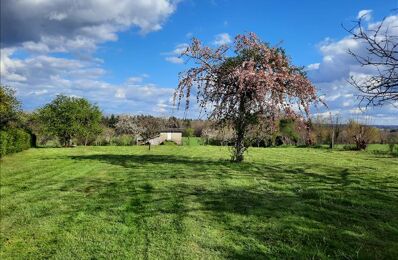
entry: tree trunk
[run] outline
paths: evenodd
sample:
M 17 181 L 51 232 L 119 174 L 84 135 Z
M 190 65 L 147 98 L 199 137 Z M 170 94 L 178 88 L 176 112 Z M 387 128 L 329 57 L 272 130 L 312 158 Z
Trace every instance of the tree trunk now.
M 335 133 L 335 129 L 333 125 L 332 127 L 332 133 L 331 138 L 330 149 L 333 149 L 334 147 L 334 143 Z
M 235 152 L 234 150 L 232 161 L 236 162 L 240 162 L 244 160 L 244 153 L 245 149 L 244 142 L 244 132 L 241 128 L 237 133 L 237 138 L 235 142 Z
M 245 144 L 244 143 L 246 127 L 245 122 L 246 118 L 245 117 L 245 97 L 243 94 L 240 98 L 239 109 L 239 115 L 235 124 L 236 137 L 234 150 L 232 158 L 232 161 L 237 162 L 242 162 L 244 159 Z
M 68 147 L 71 146 L 71 137 L 68 135 L 64 135 L 62 138 L 61 142 L 64 147 Z

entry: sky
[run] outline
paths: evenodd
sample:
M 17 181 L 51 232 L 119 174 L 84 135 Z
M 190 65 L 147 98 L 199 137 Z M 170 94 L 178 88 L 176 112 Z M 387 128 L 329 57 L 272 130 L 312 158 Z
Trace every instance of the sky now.
M 294 64 L 305 67 L 310 79 L 328 106 L 312 107 L 312 113 L 316 116 L 338 115 L 344 120 L 351 118 L 374 124 L 398 125 L 398 104 L 387 104 L 381 107 L 360 110 L 358 105 L 357 91 L 346 82 L 350 76 L 366 75 L 369 71 L 361 67 L 347 53 L 348 48 L 360 52 L 362 47 L 353 41 L 342 26 L 350 27 L 359 16 L 364 15 L 366 26 L 377 24 L 384 18 L 398 34 L 397 0 L 340 0 L 330 1 L 202 0 L 73 0 L 1 0 L 1 61 L 1 84 L 14 88 L 24 110 L 32 111 L 51 101 L 58 94 L 87 98 L 100 107 L 105 114 L 151 114 L 161 116 L 186 116 L 194 118 L 199 117 L 195 104 L 187 115 L 173 106 L 172 95 L 178 83 L 178 74 L 189 66 L 179 55 L 193 37 L 199 38 L 204 44 L 213 47 L 231 43 L 237 34 L 255 32 L 262 40 L 284 48 Z

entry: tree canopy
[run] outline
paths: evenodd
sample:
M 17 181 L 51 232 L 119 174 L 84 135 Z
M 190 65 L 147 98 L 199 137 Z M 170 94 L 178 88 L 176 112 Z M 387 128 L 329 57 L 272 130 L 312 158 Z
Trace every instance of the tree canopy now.
M 20 103 L 15 96 L 15 91 L 9 87 L 0 85 L 0 129 L 2 129 L 14 122 L 15 123 L 18 121 L 19 117 L 19 113 L 21 112 Z
M 101 126 L 100 126 L 102 114 L 98 106 L 88 103 L 90 102 L 83 98 L 70 97 L 63 95 L 58 95 L 52 102 L 39 109 L 39 119 L 43 124 L 46 132 L 48 132 L 58 137 L 62 145 L 67 146 L 71 144 L 72 138 L 76 137 L 84 139 L 86 144 L 87 139 L 98 134 L 101 130 Z
M 308 117 L 310 104 L 319 101 L 315 88 L 308 79 L 301 68 L 293 65 L 281 47 L 273 47 L 262 41 L 253 33 L 245 35 L 238 35 L 231 46 L 223 45 L 215 49 L 203 45 L 199 40 L 194 38 L 188 48 L 182 53 L 182 57 L 186 57 L 195 62 L 195 66 L 180 74 L 179 84 L 175 92 L 174 100 L 179 105 L 185 99 L 185 108 L 189 110 L 191 93 L 195 94 L 200 107 L 209 117 L 220 125 L 231 125 L 235 134 L 232 161 L 242 161 L 244 152 L 248 147 L 246 132 L 255 125 L 261 124 L 272 128 L 276 126 L 277 118 L 281 116 L 296 119 Z

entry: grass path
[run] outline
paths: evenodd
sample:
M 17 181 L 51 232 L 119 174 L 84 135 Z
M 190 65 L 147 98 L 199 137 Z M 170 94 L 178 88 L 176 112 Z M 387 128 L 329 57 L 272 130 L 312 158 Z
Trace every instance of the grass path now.
M 149 151 L 144 147 L 81 147 L 70 149 L 32 149 L 4 158 L 1 164 L 0 201 L 0 259 L 52 258 L 56 259 L 97 258 L 171 259 L 270 258 L 381 258 L 392 259 L 398 255 L 398 159 L 364 152 L 332 151 L 320 149 L 288 148 L 250 149 L 243 164 L 229 163 L 227 150 L 221 147 L 201 146 L 188 147 L 160 146 Z

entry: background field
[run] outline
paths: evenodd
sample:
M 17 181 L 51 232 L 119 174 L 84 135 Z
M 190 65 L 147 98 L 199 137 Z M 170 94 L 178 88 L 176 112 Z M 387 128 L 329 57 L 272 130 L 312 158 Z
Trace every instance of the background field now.
M 187 259 L 285 257 L 304 258 L 395 258 L 398 254 L 398 159 L 374 152 L 332 151 L 325 149 L 291 148 L 252 148 L 246 156 L 246 162 L 239 164 L 229 163 L 227 147 L 195 146 L 190 147 L 166 146 L 155 147 L 149 152 L 146 147 L 90 147 L 33 149 L 5 157 L 1 163 L 1 223 L 0 258 L 91 258 L 126 258 L 153 259 L 160 258 Z

